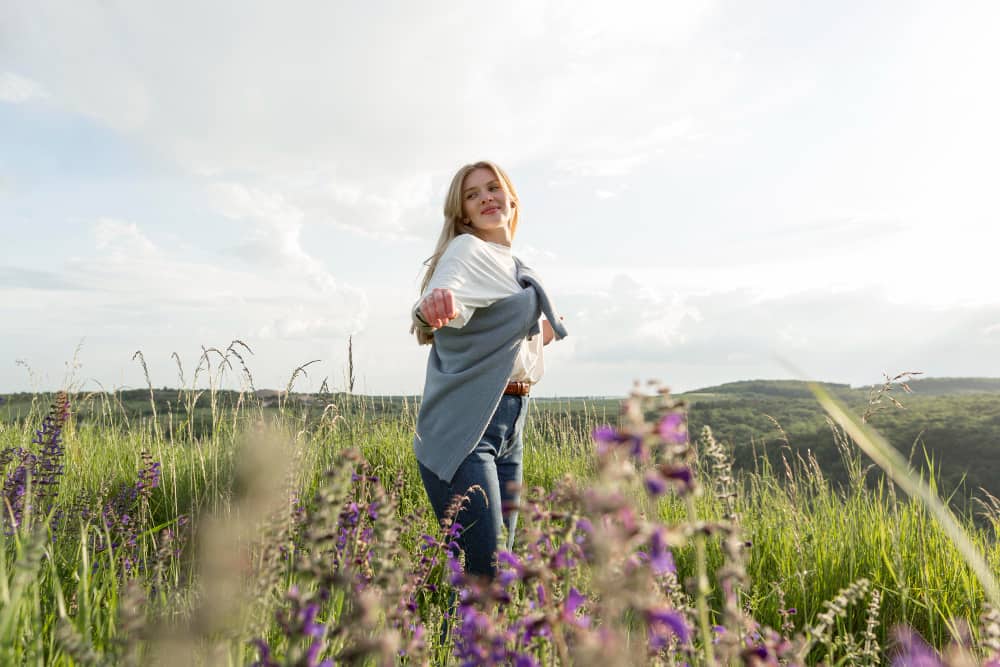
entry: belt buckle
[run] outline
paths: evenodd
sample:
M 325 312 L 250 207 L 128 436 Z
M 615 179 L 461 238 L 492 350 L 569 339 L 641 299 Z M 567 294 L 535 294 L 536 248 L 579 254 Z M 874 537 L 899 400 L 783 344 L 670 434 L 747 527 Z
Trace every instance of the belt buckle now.
M 509 381 L 505 389 L 504 393 L 510 395 L 523 396 L 528 394 L 530 390 L 530 383 L 523 381 Z

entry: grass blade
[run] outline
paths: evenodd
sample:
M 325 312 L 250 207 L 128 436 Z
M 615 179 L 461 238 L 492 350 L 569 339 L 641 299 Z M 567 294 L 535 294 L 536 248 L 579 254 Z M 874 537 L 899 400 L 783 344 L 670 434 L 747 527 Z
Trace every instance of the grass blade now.
M 817 383 L 809 383 L 809 387 L 820 404 L 841 428 L 845 430 L 858 445 L 904 492 L 922 502 L 960 552 L 983 586 L 986 597 L 993 606 L 1000 606 L 1000 588 L 985 559 L 956 520 L 953 514 L 926 482 L 913 472 L 901 454 L 875 430 L 847 411 L 844 406 Z

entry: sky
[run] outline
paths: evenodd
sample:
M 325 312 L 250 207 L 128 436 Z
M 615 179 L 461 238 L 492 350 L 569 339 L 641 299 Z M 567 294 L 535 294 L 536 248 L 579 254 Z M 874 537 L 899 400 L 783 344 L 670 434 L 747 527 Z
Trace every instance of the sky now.
M 0 6 L 0 392 L 145 387 L 140 350 L 153 386 L 191 386 L 204 348 L 224 350 L 236 339 L 256 388 L 285 388 L 295 368 L 312 361 L 293 386 L 301 391 L 346 387 L 348 336 L 353 342 L 356 392 L 419 394 L 428 352 L 407 331 L 422 267 L 441 231 L 444 191 L 458 166 L 485 158 L 503 165 L 519 190 L 522 214 L 513 252 L 540 274 L 571 335 L 545 349 L 546 373 L 535 396 L 623 395 L 636 380 L 659 380 L 678 392 L 743 379 L 800 377 L 863 385 L 906 370 L 933 376 L 1000 376 L 1000 200 L 997 196 L 1000 102 L 995 63 L 1000 62 L 1000 4 L 993 2 L 606 2 L 539 0 L 505 2 L 241 3 L 13 0 Z M 219 354 L 209 353 L 213 366 L 196 381 L 237 387 L 248 381 L 238 366 L 219 369 Z

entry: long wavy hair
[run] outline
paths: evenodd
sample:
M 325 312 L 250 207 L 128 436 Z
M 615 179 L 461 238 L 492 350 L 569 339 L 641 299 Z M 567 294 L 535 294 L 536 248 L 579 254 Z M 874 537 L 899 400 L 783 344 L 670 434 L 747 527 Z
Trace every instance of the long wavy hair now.
M 465 217 L 463 205 L 462 188 L 466 176 L 475 169 L 484 168 L 492 171 L 505 191 L 513 211 L 509 224 L 511 240 L 514 237 L 518 223 L 520 209 L 518 196 L 512 182 L 507 174 L 501 167 L 490 161 L 481 161 L 462 166 L 454 175 L 444 201 L 444 224 L 433 253 L 423 264 L 426 268 L 418 293 L 422 294 L 430 282 L 441 256 L 452 239 L 462 234 L 474 234 L 481 237 Z M 418 344 L 430 344 L 433 340 L 432 334 L 420 331 L 415 325 L 411 325 L 410 331 L 416 335 Z

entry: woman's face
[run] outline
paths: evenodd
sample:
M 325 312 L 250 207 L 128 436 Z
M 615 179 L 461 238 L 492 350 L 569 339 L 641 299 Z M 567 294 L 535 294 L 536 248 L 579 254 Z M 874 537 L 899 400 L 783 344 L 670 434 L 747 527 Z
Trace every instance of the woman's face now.
M 476 168 L 467 174 L 463 180 L 462 191 L 464 217 L 468 220 L 479 236 L 485 240 L 510 246 L 510 224 L 514 211 L 514 206 L 496 174 L 489 168 Z

